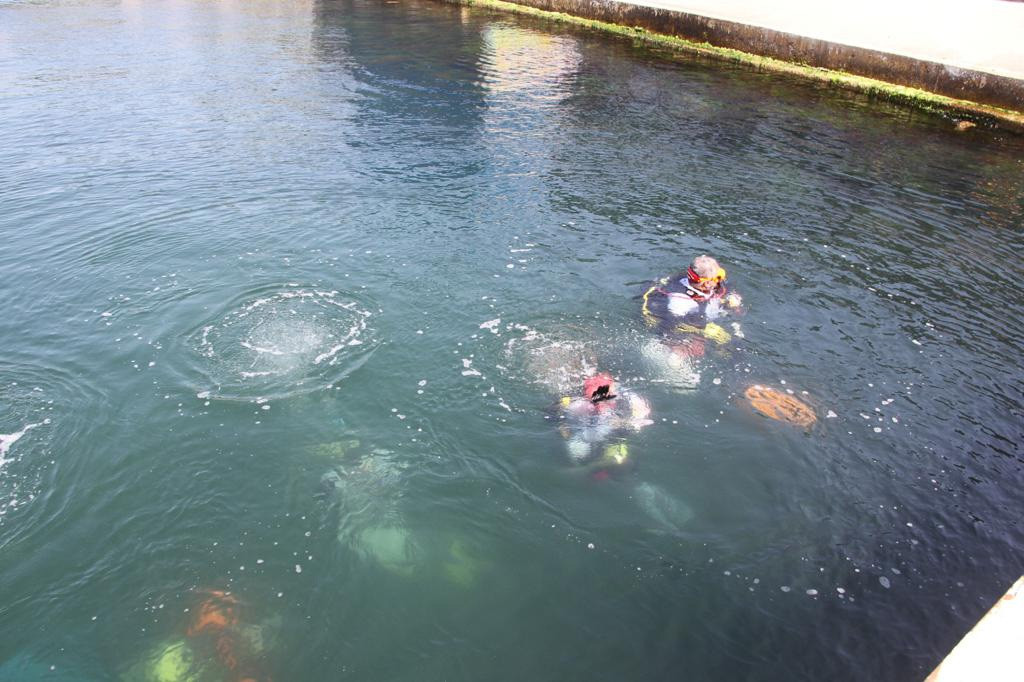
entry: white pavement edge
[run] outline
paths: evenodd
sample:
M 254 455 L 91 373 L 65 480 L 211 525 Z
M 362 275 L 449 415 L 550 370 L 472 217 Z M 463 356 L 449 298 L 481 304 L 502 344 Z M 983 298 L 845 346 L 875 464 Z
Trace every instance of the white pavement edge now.
M 1022 576 L 957 645 L 944 660 L 929 676 L 925 682 L 1016 682 L 1024 678 L 1024 601 L 1024 576 Z
M 1024 80 L 1024 3 L 1001 0 L 861 0 L 854 2 L 835 0 L 775 0 L 768 2 L 753 0 L 616 0 L 627 4 L 665 9 L 770 29 L 821 40 L 934 62 L 956 67 Z

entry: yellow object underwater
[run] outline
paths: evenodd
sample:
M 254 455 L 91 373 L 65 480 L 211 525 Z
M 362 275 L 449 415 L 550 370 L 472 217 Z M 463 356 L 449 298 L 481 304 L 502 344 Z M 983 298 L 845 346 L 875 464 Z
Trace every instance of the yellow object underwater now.
M 483 561 L 467 547 L 466 543 L 459 539 L 453 539 L 449 547 L 448 557 L 442 564 L 443 574 L 453 583 L 464 588 L 472 587 L 477 581 L 480 574 L 485 568 Z
M 788 394 L 780 392 L 774 389 L 758 385 L 754 385 L 745 390 L 744 395 L 754 409 L 763 415 L 772 419 L 797 425 L 805 428 L 814 424 L 817 418 L 812 408 Z
M 147 682 L 193 682 L 197 679 L 192 670 L 194 657 L 191 647 L 185 641 L 178 641 L 169 645 L 157 654 L 146 676 Z
M 601 459 L 596 463 L 600 466 L 622 465 L 629 459 L 629 453 L 627 444 L 623 442 L 621 443 L 613 443 L 605 446 Z

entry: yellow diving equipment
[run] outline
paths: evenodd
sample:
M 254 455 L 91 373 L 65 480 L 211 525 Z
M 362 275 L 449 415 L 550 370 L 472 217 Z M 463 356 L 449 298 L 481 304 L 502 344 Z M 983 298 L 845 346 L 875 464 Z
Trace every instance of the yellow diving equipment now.
M 720 326 L 712 322 L 710 322 L 703 328 L 683 323 L 677 325 L 674 329 L 676 332 L 702 335 L 720 345 L 728 343 L 731 339 L 731 335 Z
M 705 327 L 702 332 L 705 337 L 720 345 L 724 345 L 730 341 L 731 335 L 720 326 L 710 321 Z
M 628 460 L 629 456 L 628 446 L 624 442 L 608 444 L 604 449 L 602 457 L 597 463 L 600 466 L 622 465 Z
M 650 294 L 658 290 L 659 289 L 658 285 L 650 287 L 643 295 L 642 314 L 645 324 L 649 327 L 656 327 L 658 324 L 658 319 L 648 308 Z

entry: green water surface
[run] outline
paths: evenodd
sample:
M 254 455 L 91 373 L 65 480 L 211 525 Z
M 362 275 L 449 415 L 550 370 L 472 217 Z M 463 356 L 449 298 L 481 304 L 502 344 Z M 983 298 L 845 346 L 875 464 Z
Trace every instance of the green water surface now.
M 1022 570 L 1022 409 L 1024 143 L 991 130 L 954 131 L 953 122 L 718 63 L 674 59 L 602 35 L 439 3 L 410 1 L 0 1 L 0 531 L 0 679 L 150 682 L 380 680 L 920 680 Z M 681 269 L 700 252 L 718 256 L 747 311 L 723 323 L 733 340 L 681 367 L 642 322 L 639 297 L 649 280 Z M 624 435 L 630 462 L 605 477 L 571 463 L 553 406 L 598 367 L 650 402 L 653 424 Z M 806 430 L 752 413 L 741 394 L 758 383 L 806 400 L 819 419 Z

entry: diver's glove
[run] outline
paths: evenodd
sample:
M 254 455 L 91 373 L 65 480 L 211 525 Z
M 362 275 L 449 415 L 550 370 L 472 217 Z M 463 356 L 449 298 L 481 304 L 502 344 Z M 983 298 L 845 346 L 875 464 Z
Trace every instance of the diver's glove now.
M 723 303 L 726 308 L 734 309 L 739 308 L 742 304 L 742 298 L 739 294 L 733 293 L 729 293 L 723 298 Z

